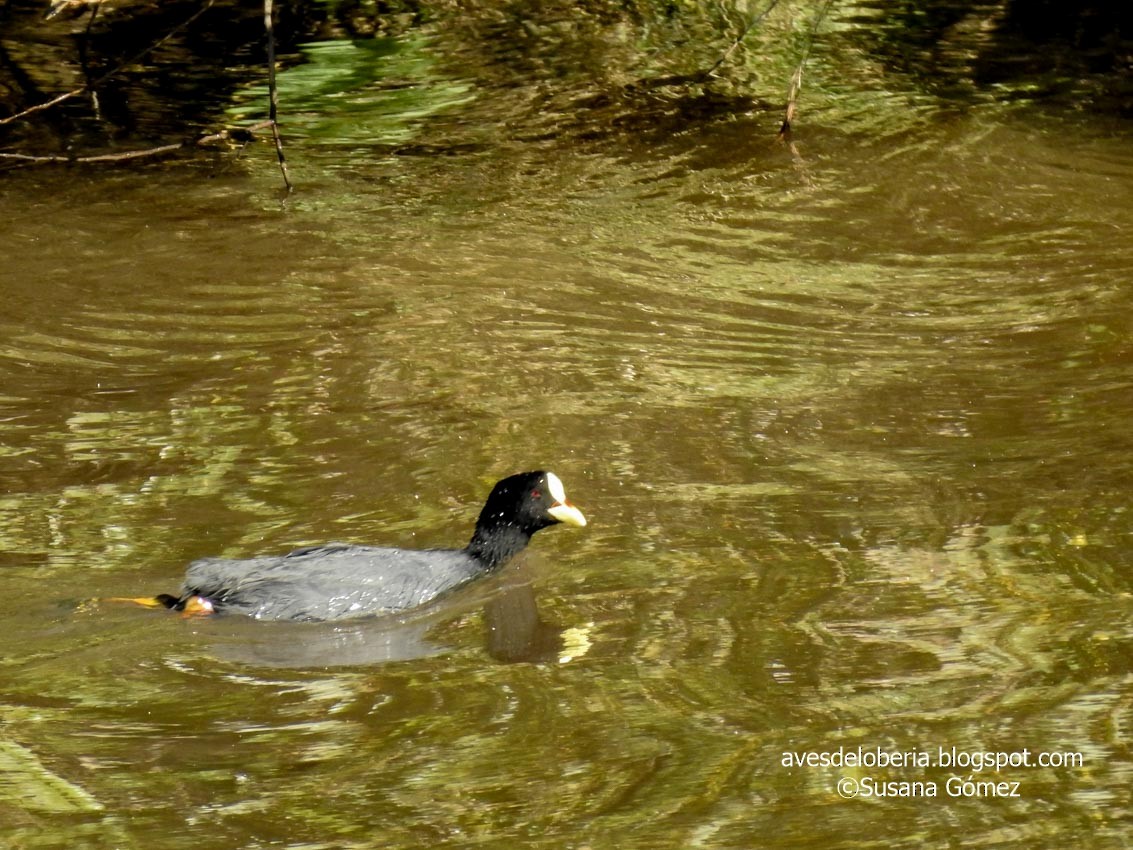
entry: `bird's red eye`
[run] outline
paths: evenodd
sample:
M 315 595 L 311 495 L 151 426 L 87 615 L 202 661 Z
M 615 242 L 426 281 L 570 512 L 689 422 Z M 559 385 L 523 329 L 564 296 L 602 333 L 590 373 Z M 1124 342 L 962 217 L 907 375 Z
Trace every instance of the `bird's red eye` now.
M 531 491 L 531 497 L 536 500 L 541 499 L 541 493 L 539 489 L 535 489 Z

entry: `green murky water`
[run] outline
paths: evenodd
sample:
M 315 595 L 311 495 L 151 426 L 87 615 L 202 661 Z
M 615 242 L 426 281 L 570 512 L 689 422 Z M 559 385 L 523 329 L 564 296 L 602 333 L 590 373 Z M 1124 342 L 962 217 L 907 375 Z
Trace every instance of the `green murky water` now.
M 761 110 L 697 119 L 677 104 L 635 125 L 618 105 L 563 106 L 589 96 L 565 74 L 561 90 L 453 71 L 436 34 L 361 48 L 321 46 L 295 74 L 290 162 L 300 192 L 281 208 L 267 149 L 234 168 L 16 172 L 0 182 L 0 479 L 0 559 L 5 591 L 0 638 L 0 832 L 9 847 L 432 848 L 1127 847 L 1132 828 L 1133 590 L 1130 495 L 1133 478 L 1133 147 L 1128 123 L 985 97 L 953 110 L 837 49 L 815 55 L 793 153 L 772 143 L 778 115 Z M 84 600 L 175 589 L 185 563 L 204 554 L 242 556 L 334 539 L 412 546 L 461 545 L 491 482 L 513 470 L 551 467 L 593 524 L 544 532 L 521 563 L 420 621 L 339 626 L 192 620 Z M 856 752 L 998 752 L 1060 755 L 1065 765 L 1003 767 L 784 765 L 785 754 Z M 1010 797 L 951 795 L 948 780 L 1019 783 Z M 868 796 L 869 781 L 921 782 L 921 796 Z M 838 796 L 844 779 L 858 782 L 857 799 Z

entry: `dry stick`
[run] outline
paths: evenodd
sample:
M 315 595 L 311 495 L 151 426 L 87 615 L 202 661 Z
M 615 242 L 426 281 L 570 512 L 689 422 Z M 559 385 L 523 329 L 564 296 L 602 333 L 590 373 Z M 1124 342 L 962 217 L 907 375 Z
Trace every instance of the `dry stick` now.
M 65 101 L 83 94 L 94 89 L 126 67 L 137 62 L 145 56 L 162 45 L 178 32 L 191 24 L 213 5 L 216 0 L 206 0 L 205 5 L 157 41 L 147 47 L 134 56 L 124 61 L 107 73 L 83 86 L 40 104 L 35 105 L 5 118 L 0 119 L 0 126 L 10 123 L 35 113 L 45 110 Z
M 12 161 L 17 163 L 38 164 L 62 163 L 67 164 L 81 164 L 103 162 L 117 162 L 164 154 L 195 146 L 199 147 L 214 142 L 232 138 L 232 132 L 225 130 L 203 136 L 192 141 L 173 143 L 152 148 L 107 154 L 84 156 L 36 155 L 0 152 L 0 161 Z M 248 134 L 268 126 L 269 122 L 264 121 L 241 129 L 237 132 Z
M 35 155 L 12 153 L 0 153 L 0 159 L 37 164 L 66 163 L 64 164 L 121 161 L 177 151 L 186 146 L 182 143 L 174 143 L 150 149 L 80 157 L 74 157 L 55 155 Z
M 777 138 L 780 141 L 790 142 L 791 125 L 797 111 L 797 103 L 802 84 L 803 72 L 816 36 L 817 30 L 833 4 L 833 0 L 826 0 L 815 19 L 807 39 L 801 59 L 792 76 L 783 120 Z
M 777 138 L 781 141 L 788 141 L 791 130 L 791 125 L 797 110 L 797 100 L 801 87 L 805 60 L 800 62 L 792 76 L 783 120 Z
M 264 0 L 264 22 L 267 38 L 267 55 L 269 99 L 269 119 L 278 160 L 286 189 L 289 194 L 293 191 L 293 186 L 290 180 L 283 150 L 281 137 L 277 123 L 278 97 L 276 82 L 274 30 L 273 25 L 273 0 Z

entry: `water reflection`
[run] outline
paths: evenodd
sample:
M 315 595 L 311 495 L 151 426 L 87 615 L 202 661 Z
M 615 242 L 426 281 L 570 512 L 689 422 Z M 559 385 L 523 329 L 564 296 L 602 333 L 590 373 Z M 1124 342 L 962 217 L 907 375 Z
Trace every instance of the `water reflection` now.
M 0 518 L 7 624 L 0 637 L 2 809 L 19 842 L 41 834 L 61 845 L 463 847 L 473 843 L 671 848 L 944 844 L 1124 847 L 1132 785 L 1125 731 L 1133 725 L 1128 499 L 1133 473 L 1130 291 L 1133 163 L 1126 125 L 976 99 L 960 112 L 883 76 L 864 57 L 817 53 L 798 165 L 761 132 L 762 113 L 713 112 L 673 133 L 611 121 L 584 135 L 570 128 L 636 108 L 634 98 L 530 118 L 533 103 L 567 104 L 585 88 L 582 70 L 628 46 L 550 66 L 548 102 L 523 80 L 544 41 L 514 58 L 440 83 L 431 91 L 478 95 L 394 127 L 416 135 L 416 157 L 377 143 L 348 158 L 314 131 L 293 151 L 304 191 L 281 213 L 266 176 L 15 178 L 0 186 L 8 310 L 0 320 Z M 494 585 L 423 621 L 341 627 L 182 619 L 138 611 L 76 612 L 63 601 L 160 589 L 194 556 L 272 550 L 333 538 L 429 548 L 462 540 L 485 487 L 505 473 L 547 463 L 602 520 L 583 535 L 539 541 L 548 566 L 532 583 Z M 783 768 L 783 752 L 851 747 L 1071 750 L 1085 755 L 1084 769 L 1028 771 L 1021 800 L 840 800 L 834 770 Z
M 454 648 L 428 635 L 448 620 L 481 612 L 485 631 L 484 647 L 489 656 L 504 663 L 564 663 L 585 654 L 586 646 L 581 632 L 572 629 L 571 654 L 566 654 L 566 628 L 545 622 L 540 615 L 533 585 L 534 573 L 526 557 L 507 567 L 501 575 L 489 578 L 412 614 L 402 617 L 369 618 L 346 623 L 262 623 L 236 617 L 219 617 L 208 633 L 213 640 L 212 652 L 221 660 L 263 667 L 303 669 L 366 666 L 425 658 L 450 651 Z

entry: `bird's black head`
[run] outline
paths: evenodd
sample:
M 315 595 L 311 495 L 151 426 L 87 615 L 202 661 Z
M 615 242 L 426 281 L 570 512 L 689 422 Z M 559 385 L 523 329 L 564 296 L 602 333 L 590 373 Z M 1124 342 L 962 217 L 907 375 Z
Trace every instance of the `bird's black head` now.
M 540 529 L 559 523 L 582 527 L 586 525 L 586 519 L 581 512 L 567 501 L 561 480 L 552 472 L 534 471 L 514 475 L 501 480 L 494 486 L 480 514 L 469 550 L 475 556 L 493 566 L 500 564 L 523 549 L 531 536 Z

